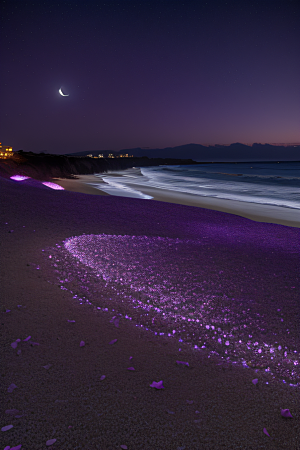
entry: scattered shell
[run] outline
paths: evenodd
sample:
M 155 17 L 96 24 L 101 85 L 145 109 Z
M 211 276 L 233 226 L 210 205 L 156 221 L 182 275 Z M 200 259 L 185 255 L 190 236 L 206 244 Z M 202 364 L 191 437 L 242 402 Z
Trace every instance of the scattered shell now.
M 126 445 L 122 445 L 119 447 L 125 450 L 128 448 Z
M 108 343 L 111 345 L 117 342 L 117 339 L 115 339 L 111 341 Z
M 270 436 L 267 431 L 265 427 L 263 430 L 263 431 L 266 435 L 270 437 Z
M 83 341 L 80 342 L 80 347 L 81 347 L 85 346 L 85 342 Z
M 26 342 L 30 340 L 31 338 L 31 336 L 29 336 L 22 341 L 25 342 Z
M 127 370 L 135 371 L 134 367 L 128 367 Z
M 13 383 L 8 387 L 7 391 L 10 393 L 13 392 L 14 389 L 18 387 Z
M 13 429 L 13 425 L 8 425 L 3 427 L 2 426 L 1 431 L 7 431 L 11 429 L 12 427 Z
M 253 379 L 252 382 L 255 386 L 258 382 L 258 379 Z
M 290 412 L 289 409 L 281 409 L 281 416 L 287 418 L 293 418 L 293 417 Z
M 180 361 L 176 361 L 177 364 L 180 365 L 185 365 L 189 367 L 189 363 L 187 362 Z
M 70 323 L 75 323 L 77 321 L 73 320 L 66 320 Z
M 49 446 L 53 445 L 56 441 L 56 439 L 51 439 L 47 441 L 46 444 L 48 446 Z
M 16 341 L 12 343 L 11 342 L 11 347 L 15 349 L 17 347 L 18 343 Z
M 52 365 L 53 364 L 49 364 L 42 367 L 46 369 L 48 370 Z
M 153 381 L 151 385 L 149 386 L 157 389 L 164 389 L 163 382 L 162 380 L 158 382 Z
M 104 380 L 106 377 L 107 376 L 103 375 L 100 377 L 100 381 Z

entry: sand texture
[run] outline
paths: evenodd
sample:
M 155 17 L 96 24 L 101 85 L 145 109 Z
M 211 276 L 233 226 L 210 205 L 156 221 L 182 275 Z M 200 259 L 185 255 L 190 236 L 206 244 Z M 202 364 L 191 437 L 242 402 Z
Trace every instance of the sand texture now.
M 209 355 L 209 348 L 198 351 L 166 335 L 160 336 L 145 330 L 123 316 L 116 323 L 113 310 L 103 311 L 110 300 L 102 293 L 97 300 L 102 309 L 73 297 L 90 285 L 80 281 L 85 267 L 74 259 L 72 289 L 65 280 L 56 278 L 63 275 L 62 260 L 54 267 L 52 256 L 60 255 L 60 247 L 66 239 L 83 235 L 146 236 L 150 239 L 207 239 L 200 254 L 204 274 L 206 266 L 211 268 L 210 257 L 230 275 L 226 289 L 232 298 L 262 300 L 265 315 L 280 301 L 284 322 L 293 324 L 299 314 L 299 228 L 258 222 L 223 212 L 162 202 L 52 190 L 33 180 L 18 183 L 0 178 L 1 203 L 1 428 L 12 425 L 11 429 L 0 432 L 0 448 L 22 444 L 22 450 L 112 449 L 145 450 L 284 449 L 293 450 L 299 448 L 299 388 L 280 382 L 262 369 L 246 368 L 229 362 L 221 364 L 217 356 Z M 297 348 L 298 333 L 290 327 L 290 335 L 280 336 L 281 342 L 289 342 L 290 347 Z M 121 290 L 110 291 L 111 305 L 119 305 Z M 281 409 L 289 409 L 294 418 L 282 418 Z M 163 381 L 164 390 L 149 387 L 154 382 Z M 242 275 L 244 266 L 249 272 L 257 274 L 248 279 Z M 207 280 L 215 280 L 215 273 L 207 273 Z M 217 278 L 222 291 L 226 283 Z M 52 439 L 57 439 L 50 447 L 45 443 Z M 90 272 L 87 268 L 85 279 L 89 281 Z M 175 361 L 189 362 L 188 367 Z M 244 294 L 248 286 L 252 295 Z M 289 350 L 286 359 L 294 357 Z

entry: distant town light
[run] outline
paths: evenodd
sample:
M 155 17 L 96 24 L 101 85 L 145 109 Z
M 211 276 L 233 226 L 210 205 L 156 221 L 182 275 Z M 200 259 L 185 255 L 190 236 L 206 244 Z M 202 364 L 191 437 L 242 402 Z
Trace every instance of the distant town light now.
M 6 159 L 7 157 L 11 157 L 13 156 L 12 147 L 10 146 L 2 146 L 1 142 L 0 144 L 0 159 Z

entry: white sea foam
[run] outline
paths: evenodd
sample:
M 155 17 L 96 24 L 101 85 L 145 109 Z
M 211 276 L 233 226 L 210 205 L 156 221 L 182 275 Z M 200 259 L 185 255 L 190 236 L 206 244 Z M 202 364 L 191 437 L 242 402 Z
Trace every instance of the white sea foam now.
M 190 194 L 201 197 L 211 197 L 232 200 L 249 203 L 255 203 L 296 209 L 300 209 L 300 163 L 248 163 L 226 164 L 205 164 L 181 166 L 161 166 L 130 169 L 119 172 L 117 177 L 115 172 L 97 175 L 105 182 L 98 185 L 100 189 L 112 195 L 149 199 L 154 198 L 142 192 L 143 188 L 154 188 L 174 192 Z

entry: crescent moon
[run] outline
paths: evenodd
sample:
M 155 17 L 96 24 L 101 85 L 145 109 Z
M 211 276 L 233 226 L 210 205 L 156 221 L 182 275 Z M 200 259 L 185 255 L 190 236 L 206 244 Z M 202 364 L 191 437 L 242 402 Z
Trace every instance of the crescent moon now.
M 70 95 L 66 94 L 63 93 L 61 87 L 59 90 L 60 95 L 63 96 L 68 96 Z

